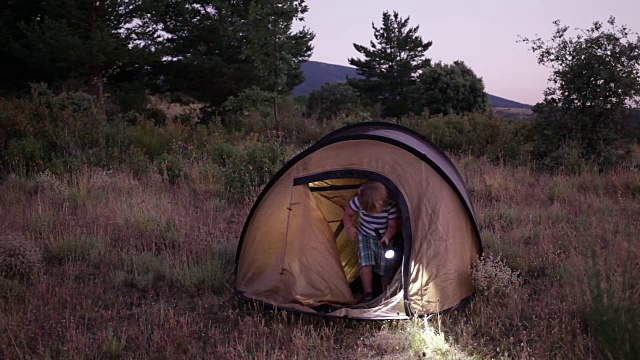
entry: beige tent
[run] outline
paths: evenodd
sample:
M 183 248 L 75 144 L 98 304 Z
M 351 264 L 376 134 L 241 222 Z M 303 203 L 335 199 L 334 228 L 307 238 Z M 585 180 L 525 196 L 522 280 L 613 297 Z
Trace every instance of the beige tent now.
M 475 291 L 469 273 L 470 266 L 482 250 L 474 212 L 468 192 L 459 173 L 448 157 L 418 133 L 395 124 L 375 122 L 351 125 L 331 133 L 287 163 L 271 180 L 257 199 L 246 221 L 240 240 L 236 257 L 237 275 L 236 292 L 240 297 L 280 308 L 325 315 L 367 319 L 399 319 L 432 313 L 456 307 L 470 298 Z M 399 268 L 389 288 L 369 304 L 356 304 L 353 285 L 359 283 L 357 244 L 348 238 L 341 221 L 344 209 L 361 184 L 369 179 L 383 182 L 394 195 L 401 211 L 401 236 L 393 241 L 399 246 Z

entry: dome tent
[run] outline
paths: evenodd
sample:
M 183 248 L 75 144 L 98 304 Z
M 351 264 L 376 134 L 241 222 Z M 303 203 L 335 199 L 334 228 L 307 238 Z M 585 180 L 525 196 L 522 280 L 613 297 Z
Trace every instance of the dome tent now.
M 459 173 L 449 158 L 421 135 L 400 125 L 378 122 L 352 124 L 329 134 L 285 164 L 270 181 L 256 200 L 243 228 L 236 256 L 236 294 L 242 298 L 262 302 L 276 307 L 310 313 L 366 319 L 400 319 L 437 312 L 455 307 L 469 298 L 475 290 L 468 270 L 482 250 L 475 214 L 468 191 Z M 399 205 L 401 238 L 393 241 L 402 245 L 402 262 L 387 291 L 365 306 L 356 303 L 352 291 L 353 284 L 359 281 L 357 242 L 349 239 L 342 223 L 343 211 L 361 184 L 369 180 L 376 180 L 385 184 Z

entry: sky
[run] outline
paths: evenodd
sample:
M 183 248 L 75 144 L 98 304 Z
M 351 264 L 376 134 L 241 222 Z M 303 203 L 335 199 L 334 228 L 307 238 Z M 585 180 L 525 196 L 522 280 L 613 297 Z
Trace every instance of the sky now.
M 420 25 L 419 34 L 424 41 L 434 41 L 426 55 L 434 62 L 441 61 L 445 63 L 462 60 L 483 78 L 488 93 L 523 103 L 534 104 L 542 100 L 549 73 L 547 68 L 537 64 L 536 57 L 525 44 L 516 42 L 520 36 L 549 38 L 554 30 L 553 21 L 558 20 L 573 28 L 589 28 L 594 21 L 605 22 L 611 15 L 615 16 L 618 24 L 626 24 L 632 31 L 640 32 L 640 0 L 406 0 L 306 0 L 309 10 L 303 23 L 315 33 L 314 52 L 310 60 L 348 66 L 348 57 L 362 57 L 353 47 L 353 42 L 368 46 L 373 37 L 372 21 L 379 28 L 383 11 L 397 11 L 403 18 L 410 17 L 410 26 Z

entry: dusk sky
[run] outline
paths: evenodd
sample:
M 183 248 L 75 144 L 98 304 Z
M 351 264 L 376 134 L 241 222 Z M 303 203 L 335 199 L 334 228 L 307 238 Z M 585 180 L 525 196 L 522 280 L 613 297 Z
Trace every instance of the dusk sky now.
M 636 32 L 640 32 L 640 0 L 454 0 L 444 1 L 394 0 L 306 0 L 310 10 L 305 16 L 305 25 L 316 33 L 314 44 L 315 49 L 311 60 L 347 66 L 349 57 L 361 57 L 353 48 L 353 43 L 368 45 L 373 38 L 372 21 L 379 27 L 383 10 L 398 11 L 403 18 L 410 16 L 410 26 L 420 25 L 419 33 L 425 42 L 430 40 L 434 43 L 426 55 L 434 61 L 450 63 L 456 60 L 462 60 L 483 78 L 487 92 L 516 101 L 533 104 L 543 99 L 542 93 L 547 84 L 548 70 L 536 63 L 536 57 L 525 44 L 516 42 L 519 35 L 533 37 L 537 34 L 547 40 L 554 30 L 552 22 L 557 19 L 572 27 L 587 28 L 596 20 L 604 22 L 612 15 L 616 17 L 618 24 L 625 24 Z

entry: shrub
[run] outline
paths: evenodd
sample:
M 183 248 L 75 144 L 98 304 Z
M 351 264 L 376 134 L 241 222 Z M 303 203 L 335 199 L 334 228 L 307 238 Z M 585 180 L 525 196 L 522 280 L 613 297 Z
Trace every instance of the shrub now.
M 485 156 L 491 160 L 504 160 L 517 161 L 528 157 L 527 149 L 529 140 L 528 123 L 507 120 L 490 114 L 475 113 L 462 116 L 455 115 L 439 116 L 426 118 L 418 117 L 403 119 L 402 123 L 422 134 L 444 151 L 458 154 L 469 153 L 476 156 Z
M 35 138 L 31 136 L 23 138 L 16 138 L 9 140 L 3 155 L 5 161 L 13 171 L 15 171 L 21 174 L 25 174 L 38 171 L 43 169 L 46 161 L 47 161 L 44 152 L 45 145 Z
M 306 104 L 305 114 L 308 118 L 313 115 L 317 115 L 318 120 L 325 120 L 334 118 L 339 114 L 343 114 L 348 115 L 357 114 L 363 111 L 363 107 L 361 103 L 360 97 L 356 91 L 349 85 L 345 83 L 325 83 L 320 89 L 314 90 L 309 94 Z
M 184 177 L 185 173 L 185 164 L 184 160 L 180 155 L 174 154 L 169 155 L 165 153 L 159 157 L 156 161 L 156 166 L 159 173 L 162 177 L 168 181 L 171 185 L 175 185 L 180 179 Z
M 129 259 L 127 264 L 124 270 L 115 272 L 112 276 L 113 281 L 118 285 L 122 285 L 131 287 L 145 291 L 149 291 L 166 279 L 169 272 L 163 258 L 154 255 L 150 253 L 142 253 Z
M 149 160 L 139 149 L 133 147 L 130 148 L 125 156 L 124 162 L 125 166 L 129 169 L 136 178 L 140 178 L 146 175 L 150 172 L 151 168 L 151 163 Z
M 220 141 L 217 141 L 211 144 L 207 150 L 209 158 L 215 166 L 224 167 L 231 165 L 232 162 L 240 156 L 240 152 L 237 147 L 229 143 Z
M 34 275 L 42 267 L 42 255 L 38 248 L 31 242 L 26 240 L 23 236 L 17 235 L 5 235 L 0 238 L 0 275 L 10 279 L 21 278 L 26 279 Z
M 506 265 L 499 255 L 497 258 L 490 254 L 485 254 L 479 258 L 471 269 L 471 275 L 475 288 L 479 293 L 491 296 L 496 295 L 506 295 L 521 285 L 521 281 L 518 271 L 514 271 Z
M 537 168 L 540 170 L 549 172 L 559 170 L 569 173 L 576 174 L 584 172 L 589 166 L 589 162 L 584 159 L 582 145 L 576 142 L 565 142 L 556 150 L 542 156 L 541 157 L 537 164 Z
M 166 125 L 168 118 L 166 113 L 161 109 L 153 107 L 145 109 L 144 114 L 145 118 L 146 118 L 152 121 L 157 126 L 161 126 Z
M 611 269 L 611 261 L 598 259 L 594 252 L 590 266 L 590 270 L 587 280 L 587 286 L 583 300 L 584 306 L 584 314 L 589 330 L 597 342 L 599 349 L 606 358 L 615 359 L 637 359 L 640 355 L 640 306 L 637 301 L 640 296 L 640 278 L 634 269 L 632 261 L 628 258 L 620 269 Z
M 41 86 L 35 86 L 32 99 L 22 99 L 0 100 L 0 146 L 9 151 L 3 152 L 0 156 L 5 171 L 30 173 L 58 167 L 60 171 L 65 171 L 80 164 L 104 165 L 107 159 L 105 149 L 104 136 L 106 123 L 97 110 L 93 97 L 83 93 L 62 93 L 56 96 Z
M 176 223 L 173 219 L 168 219 L 165 223 L 160 230 L 160 238 L 163 248 L 173 249 L 178 248 L 182 243 L 183 239 L 183 235 Z
M 95 259 L 105 255 L 106 251 L 105 245 L 102 239 L 88 235 L 66 235 L 52 238 L 47 244 L 47 254 L 50 259 L 56 262 L 77 261 Z
M 262 90 L 256 87 L 252 87 L 243 91 L 236 96 L 230 96 L 227 100 L 221 107 L 223 113 L 222 124 L 226 129 L 237 131 L 244 131 L 245 133 L 256 132 L 263 132 L 267 127 L 266 118 L 271 115 L 273 110 L 272 106 L 273 97 L 273 93 Z
M 127 130 L 128 139 L 131 145 L 141 151 L 143 155 L 152 161 L 163 154 L 170 151 L 171 139 L 149 120 L 143 120 L 138 125 L 130 127 Z
M 213 258 L 201 260 L 186 260 L 183 265 L 173 270 L 172 275 L 173 281 L 182 288 L 195 291 L 200 290 L 217 290 L 221 289 L 228 274 L 225 267 L 219 259 Z
M 249 196 L 254 189 L 266 183 L 275 173 L 281 166 L 287 156 L 287 150 L 278 143 L 272 140 L 256 139 L 249 142 L 246 147 L 242 149 L 228 165 L 222 169 L 225 186 L 232 194 L 244 197 Z

